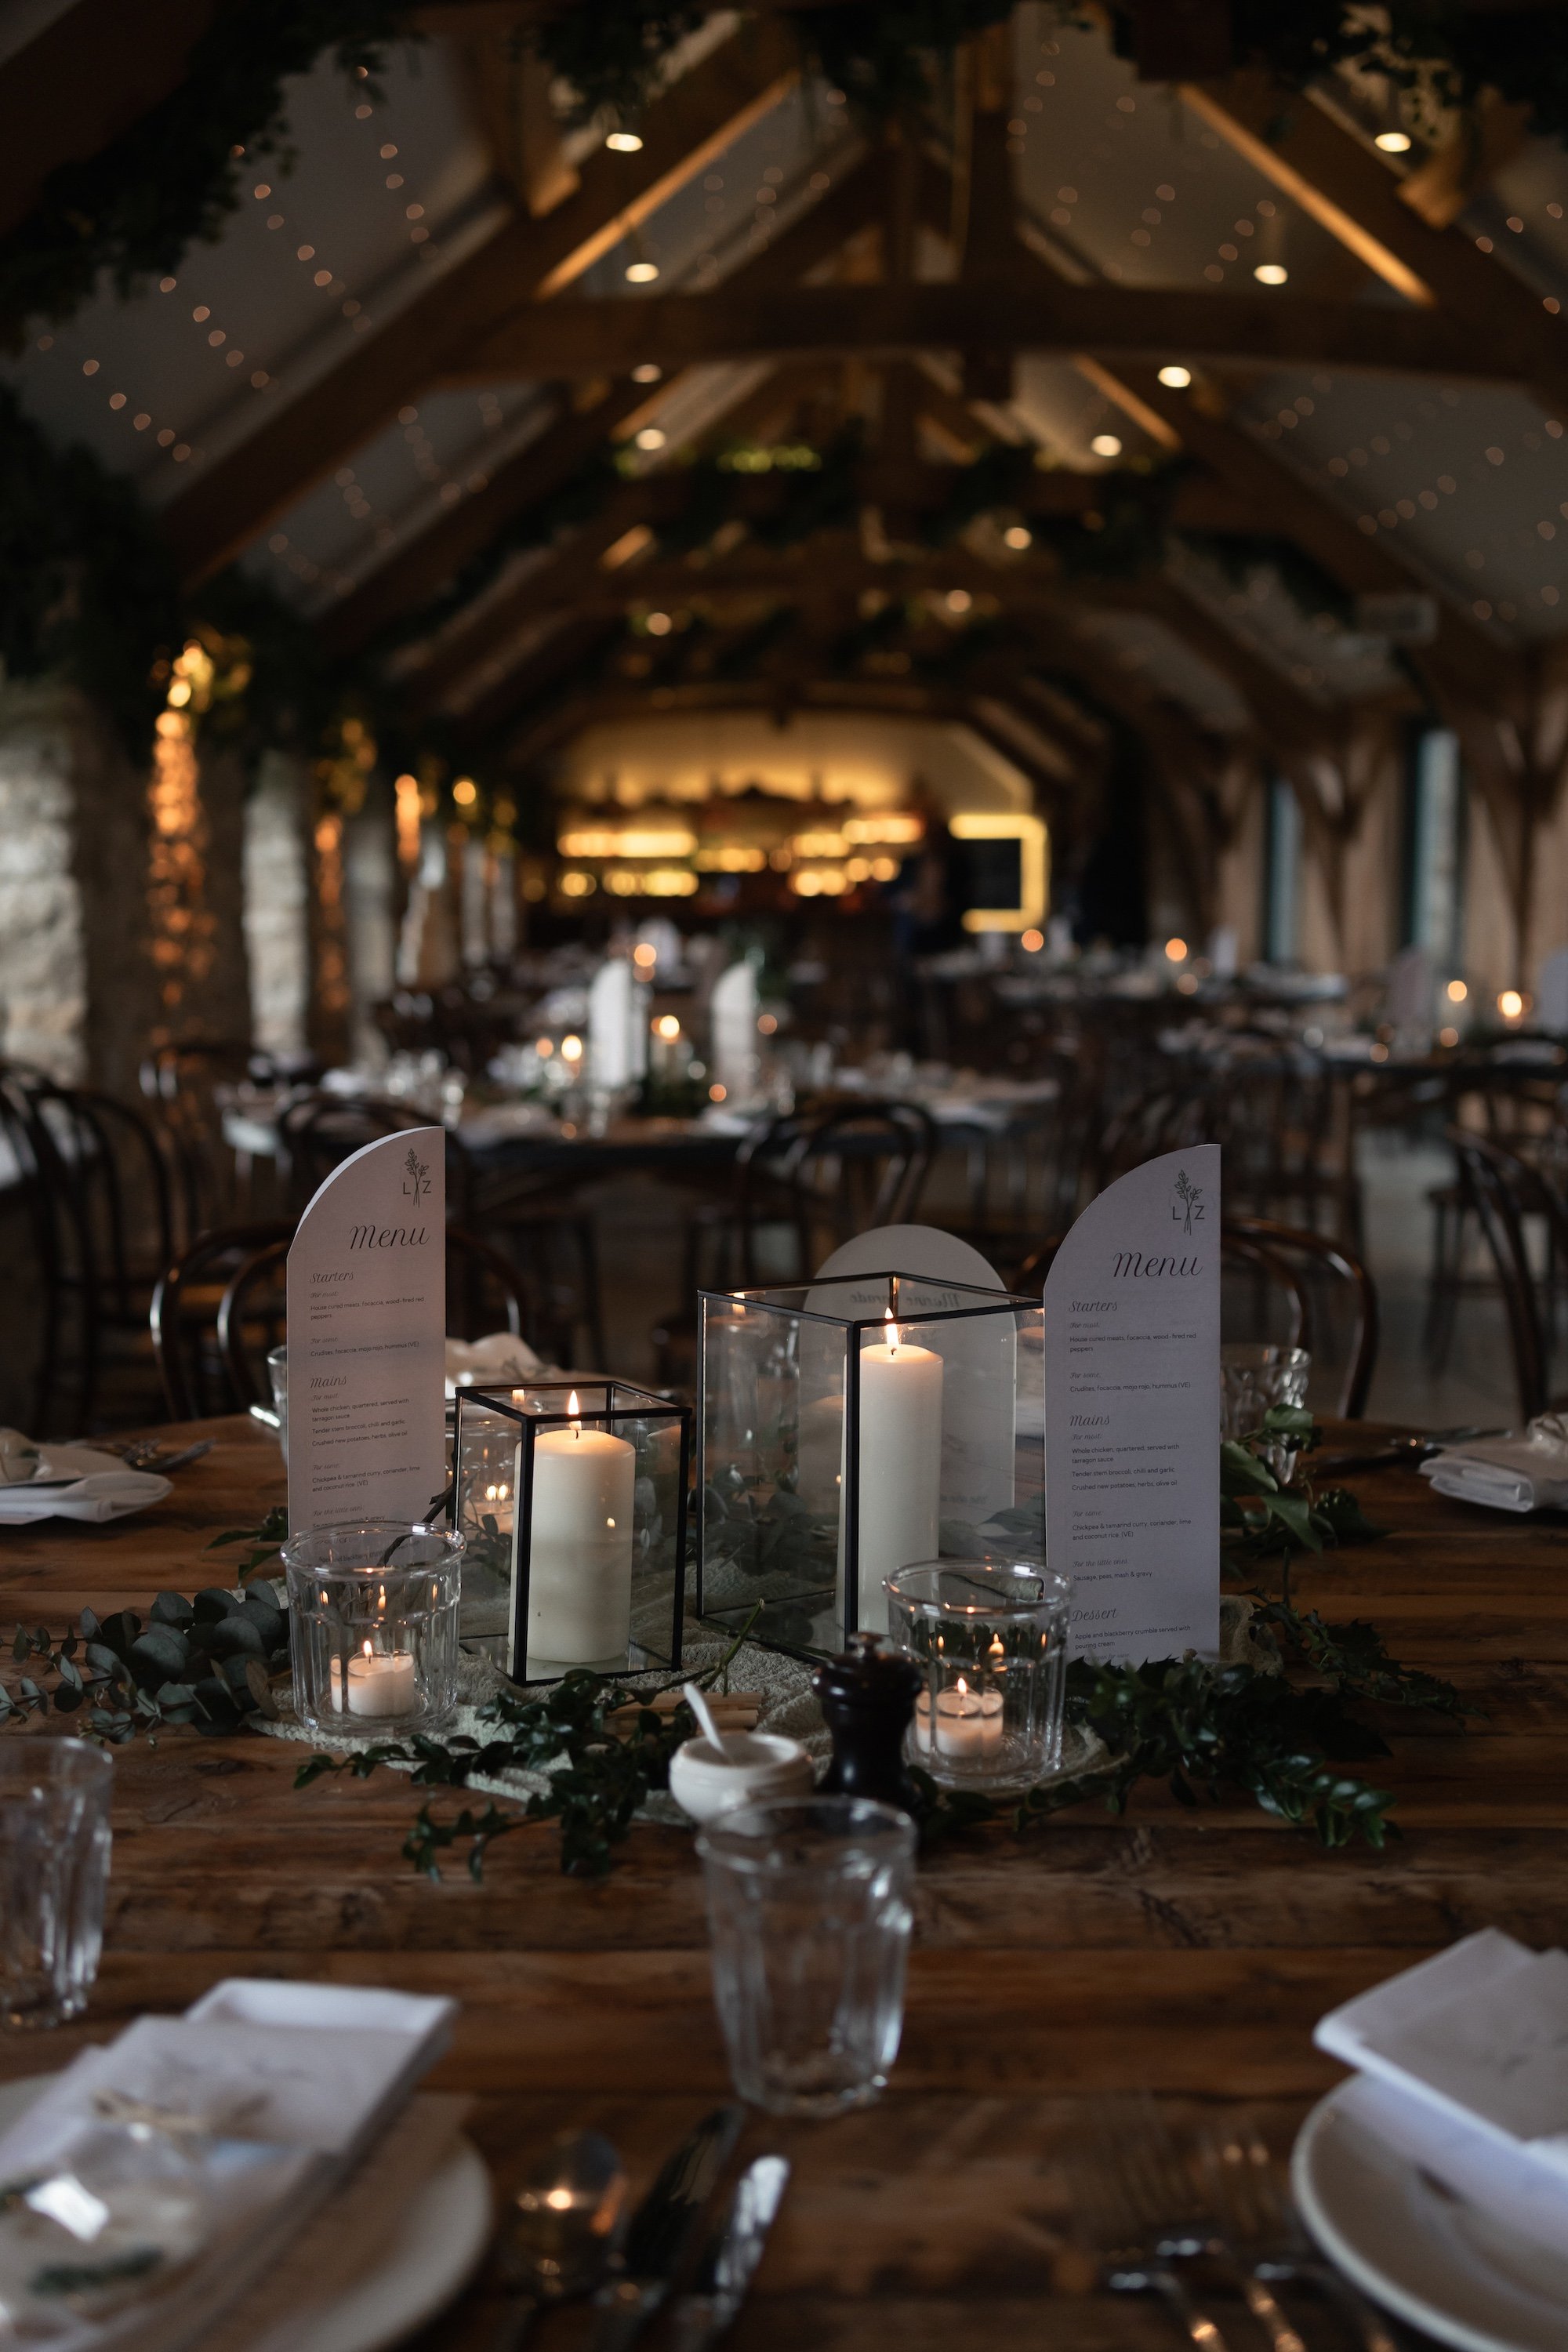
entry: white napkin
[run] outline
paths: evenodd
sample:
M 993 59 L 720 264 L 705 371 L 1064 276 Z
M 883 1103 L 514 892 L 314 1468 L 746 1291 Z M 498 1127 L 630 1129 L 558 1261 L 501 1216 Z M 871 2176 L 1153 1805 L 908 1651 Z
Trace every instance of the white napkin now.
M 32 1479 L 37 1473 L 38 1463 L 38 1449 L 35 1443 L 19 1431 L 8 1426 L 0 1428 L 0 1485 Z
M 446 1398 L 451 1402 L 458 1387 L 490 1387 L 542 1376 L 547 1369 L 531 1347 L 517 1335 L 502 1332 L 490 1334 L 470 1343 L 447 1339 L 445 1344 Z
M 1498 1930 L 1488 1928 L 1326 2015 L 1316 2030 L 1317 2043 L 1376 2082 L 1376 2095 L 1362 2110 L 1380 2134 L 1470 2201 L 1501 2210 L 1530 2234 L 1560 2238 L 1568 2223 L 1568 1955 L 1557 1949 L 1538 1955 Z
M 1531 1421 L 1523 1433 L 1470 1442 L 1433 1455 L 1421 1465 L 1421 1474 L 1431 1481 L 1435 1491 L 1489 1507 L 1521 1513 L 1538 1508 L 1568 1507 L 1568 1416 L 1549 1412 Z
M 30 1475 L 17 1476 L 0 1486 L 0 1525 L 27 1525 L 56 1516 L 89 1523 L 104 1523 L 161 1500 L 172 1491 L 171 1481 L 153 1473 L 130 1470 L 115 1457 L 84 1447 L 49 1448 L 46 1444 Z
M 104 2123 L 171 2119 L 153 2142 L 184 2148 L 198 2168 L 206 2220 L 196 2257 L 163 2282 L 96 2318 L 60 2311 L 63 2332 L 48 2340 L 59 2352 L 183 2352 L 266 2268 L 376 2136 L 447 2040 L 456 2004 L 352 1987 L 282 1985 L 233 1979 L 216 1988 L 184 2018 L 142 2016 L 111 2044 L 85 2051 L 0 2139 L 0 2185 L 59 2174 L 69 2199 L 72 2162 L 102 2140 Z M 182 2117 L 205 2127 L 193 2137 Z

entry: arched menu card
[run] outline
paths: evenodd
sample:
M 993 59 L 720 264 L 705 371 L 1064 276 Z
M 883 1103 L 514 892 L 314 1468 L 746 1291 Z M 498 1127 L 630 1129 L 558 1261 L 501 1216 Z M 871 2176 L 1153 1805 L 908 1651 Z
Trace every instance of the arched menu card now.
M 289 1252 L 287 1274 L 289 1375 L 289 1519 L 291 1531 L 370 1517 L 418 1522 L 446 1486 L 444 1412 L 445 1258 L 445 1135 L 434 1127 L 401 1132 L 365 1145 L 329 1174 L 304 1213 Z
M 1133 1664 L 1194 1650 L 1212 1658 L 1218 1644 L 1219 1533 L 1218 1529 L 1220 1149 L 1206 1144 L 1158 1157 L 1121 1178 L 1088 1205 L 1057 1254 L 1044 1288 L 1047 1558 L 1074 1579 L 1073 1647 L 1077 1654 Z

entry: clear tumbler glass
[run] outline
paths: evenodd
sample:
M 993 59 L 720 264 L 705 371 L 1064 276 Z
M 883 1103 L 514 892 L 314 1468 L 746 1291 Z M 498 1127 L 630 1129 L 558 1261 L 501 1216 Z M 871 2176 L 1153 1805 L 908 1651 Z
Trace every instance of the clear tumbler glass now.
M 900 2040 L 916 1839 L 915 1826 L 903 1813 L 881 1804 L 841 1796 L 752 1805 L 727 1813 L 697 1839 L 705 1872 L 715 2000 L 734 2084 L 743 2098 L 773 2113 L 823 2117 L 866 2104 L 883 2089 Z
M 113 1761 L 107 1752 L 79 1739 L 20 1734 L 0 1741 L 0 2023 L 20 2029 L 52 2027 L 82 2013 L 97 1974 L 101 1950 L 105 1894 L 110 1861 Z
M 924 1680 L 905 1750 L 907 1759 L 943 1785 L 987 1793 L 1025 1790 L 1060 1768 L 1071 1590 L 1070 1580 L 1037 1560 L 989 1553 L 983 1557 L 910 1564 L 887 1580 L 892 1637 L 919 1664 Z
M 1311 1365 L 1310 1353 L 1300 1348 L 1264 1343 L 1231 1342 L 1221 1347 L 1221 1436 L 1235 1441 L 1259 1428 L 1268 1409 L 1278 1406 L 1300 1406 L 1305 1402 Z M 1267 1463 L 1283 1485 L 1290 1483 L 1298 1449 L 1285 1444 L 1268 1447 Z

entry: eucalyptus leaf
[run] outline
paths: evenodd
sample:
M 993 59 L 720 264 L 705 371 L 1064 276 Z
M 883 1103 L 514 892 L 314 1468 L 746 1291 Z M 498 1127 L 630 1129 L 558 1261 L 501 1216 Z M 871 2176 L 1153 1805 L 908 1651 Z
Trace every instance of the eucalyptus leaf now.
M 238 1614 L 231 1614 L 216 1623 L 202 1628 L 203 1645 L 211 1660 L 218 1663 L 238 1655 L 262 1659 L 267 1654 L 267 1645 L 254 1622 Z
M 158 1594 L 152 1607 L 151 1615 L 153 1622 L 166 1624 L 181 1632 L 192 1624 L 195 1613 L 191 1604 L 178 1594 L 171 1591 L 163 1591 Z
M 165 1627 L 149 1627 L 132 1645 L 131 1663 L 139 1681 L 145 1685 L 153 1686 L 165 1680 L 180 1678 L 188 1664 L 189 1648 L 183 1637 Z

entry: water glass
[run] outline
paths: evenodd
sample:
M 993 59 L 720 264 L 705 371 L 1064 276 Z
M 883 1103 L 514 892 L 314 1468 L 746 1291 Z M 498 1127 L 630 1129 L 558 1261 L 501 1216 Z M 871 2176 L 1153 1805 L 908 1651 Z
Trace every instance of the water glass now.
M 101 1950 L 105 1894 L 110 1861 L 113 1761 L 107 1752 L 79 1739 L 26 1734 L 0 1739 L 0 2023 L 18 2030 L 52 2027 L 82 2013 L 97 1974 Z
M 266 1359 L 269 1377 L 274 1411 L 278 1417 L 278 1434 L 283 1461 L 287 1466 L 289 1452 L 288 1352 L 286 1344 L 271 1349 Z
M 924 1682 L 905 1749 L 907 1759 L 944 1786 L 997 1793 L 1025 1790 L 1058 1769 L 1061 1758 L 1071 1586 L 1068 1578 L 1034 1559 L 993 1555 L 911 1564 L 887 1580 L 892 1639 L 920 1665 Z
M 1261 1343 L 1232 1342 L 1221 1347 L 1221 1435 L 1235 1441 L 1259 1428 L 1268 1409 L 1277 1406 L 1301 1406 L 1305 1402 L 1311 1360 L 1308 1351 L 1300 1348 Z M 1292 1475 L 1297 1449 L 1285 1444 L 1268 1446 L 1264 1458 L 1282 1484 L 1288 1484 Z
M 715 2000 L 735 2086 L 742 2097 L 771 2113 L 823 2117 L 867 2104 L 884 2088 L 901 2035 L 916 1837 L 913 1822 L 892 1807 L 846 1797 L 816 1797 L 755 1804 L 727 1812 L 696 1841 L 705 1873 Z

